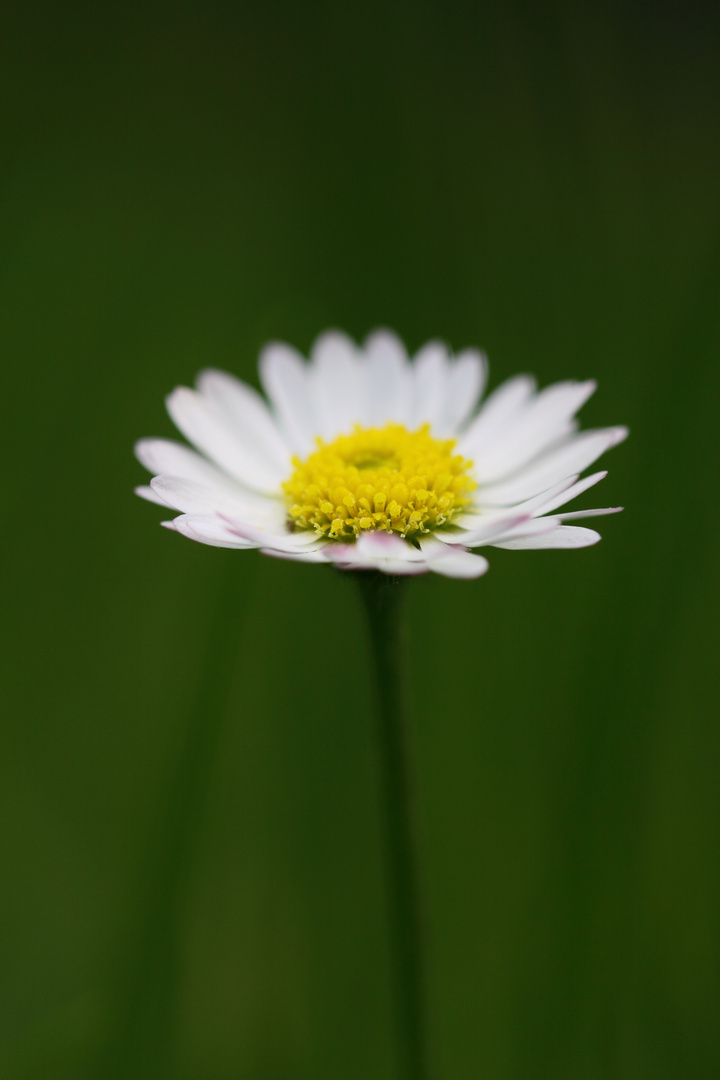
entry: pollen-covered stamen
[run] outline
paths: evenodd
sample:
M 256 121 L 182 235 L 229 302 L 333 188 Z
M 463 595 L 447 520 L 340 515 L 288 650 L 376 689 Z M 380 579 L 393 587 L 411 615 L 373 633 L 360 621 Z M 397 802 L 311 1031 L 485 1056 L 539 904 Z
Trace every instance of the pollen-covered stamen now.
M 401 424 L 390 424 L 382 428 L 364 428 L 357 426 L 351 434 L 340 436 L 328 444 L 318 437 L 318 449 L 305 460 L 293 459 L 294 473 L 282 486 L 288 502 L 289 522 L 293 528 L 314 529 L 321 537 L 348 542 L 369 529 L 394 532 L 410 540 L 449 523 L 469 502 L 476 483 L 468 474 L 471 462 L 454 453 L 455 440 L 437 440 L 430 435 L 428 424 L 411 433 Z

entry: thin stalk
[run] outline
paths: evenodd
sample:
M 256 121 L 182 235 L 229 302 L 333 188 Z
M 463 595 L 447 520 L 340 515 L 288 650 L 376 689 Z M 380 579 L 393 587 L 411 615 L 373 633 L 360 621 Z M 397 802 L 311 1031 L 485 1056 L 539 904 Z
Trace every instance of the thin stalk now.
M 202 833 L 208 796 L 216 763 L 234 675 L 247 602 L 247 584 L 233 562 L 221 576 L 220 589 L 209 630 L 208 640 L 195 697 L 189 709 L 177 761 L 161 815 L 150 841 L 137 929 L 138 948 L 127 972 L 120 1010 L 120 1030 L 105 1073 L 114 1080 L 172 1080 L 176 1077 L 175 1046 L 179 1024 L 179 999 L 181 975 L 181 925 L 188 886 Z
M 404 581 L 376 572 L 357 572 L 357 577 L 367 612 L 376 689 L 376 735 L 381 794 L 385 823 L 385 858 L 395 1000 L 395 1019 L 402 1080 L 427 1080 L 424 1020 L 422 943 L 417 864 L 413 832 L 410 769 L 406 743 L 402 671 L 401 604 Z

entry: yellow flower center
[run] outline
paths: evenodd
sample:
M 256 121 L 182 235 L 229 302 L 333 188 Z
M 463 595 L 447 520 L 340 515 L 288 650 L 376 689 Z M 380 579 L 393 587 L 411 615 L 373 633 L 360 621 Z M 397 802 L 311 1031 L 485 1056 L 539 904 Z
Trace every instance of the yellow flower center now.
M 412 432 L 400 424 L 389 424 L 382 428 L 355 428 L 351 434 L 340 436 L 328 443 L 318 437 L 317 449 L 304 460 L 293 458 L 294 472 L 283 485 L 288 504 L 289 522 L 293 529 L 314 529 L 320 537 L 351 542 L 362 532 L 372 530 L 392 532 L 417 543 L 418 536 L 451 522 L 468 502 L 477 483 L 467 474 L 473 463 L 454 453 L 455 440 L 439 440 L 432 437 L 427 424 Z

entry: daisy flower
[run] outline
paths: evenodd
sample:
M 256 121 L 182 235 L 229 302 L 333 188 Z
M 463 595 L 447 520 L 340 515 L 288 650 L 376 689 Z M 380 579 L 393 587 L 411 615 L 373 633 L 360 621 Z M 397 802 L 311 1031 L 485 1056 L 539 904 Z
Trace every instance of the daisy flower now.
M 181 513 L 163 524 L 189 538 L 213 546 L 259 550 L 265 554 L 304 562 L 329 563 L 346 570 L 376 570 L 393 575 L 415 575 L 431 571 L 450 577 L 475 578 L 487 571 L 488 561 L 472 548 L 495 547 L 517 550 L 586 547 L 601 539 L 595 530 L 564 522 L 618 511 L 614 508 L 566 512 L 562 507 L 607 475 L 601 470 L 581 479 L 581 473 L 628 434 L 621 426 L 579 432 L 575 415 L 595 389 L 594 381 L 556 383 L 538 392 L 533 378 L 522 374 L 503 383 L 481 403 L 488 368 L 483 354 L 470 348 L 453 357 L 442 342 L 429 342 L 411 359 L 395 334 L 382 329 L 370 335 L 361 348 L 341 332 L 326 332 L 315 342 L 308 362 L 288 344 L 270 343 L 260 356 L 260 378 L 267 398 L 229 374 L 213 369 L 200 373 L 195 390 L 179 387 L 168 396 L 167 408 L 178 429 L 196 449 L 166 439 L 142 439 L 135 449 L 140 462 L 154 475 L 149 486 L 136 489 L 140 496 Z

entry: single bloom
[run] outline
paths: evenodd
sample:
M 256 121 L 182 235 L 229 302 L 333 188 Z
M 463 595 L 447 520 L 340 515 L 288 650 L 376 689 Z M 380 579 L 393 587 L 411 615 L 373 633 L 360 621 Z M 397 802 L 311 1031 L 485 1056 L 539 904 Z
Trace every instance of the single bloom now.
M 488 366 L 482 353 L 468 348 L 454 357 L 443 343 L 431 341 L 410 360 L 401 341 L 388 330 L 378 330 L 360 347 L 339 331 L 326 332 L 315 342 L 308 362 L 288 344 L 270 343 L 260 355 L 260 377 L 267 398 L 228 373 L 210 369 L 200 373 L 195 390 L 179 386 L 167 398 L 167 408 L 176 426 L 196 449 L 161 438 L 142 439 L 136 446 L 137 457 L 154 476 L 149 486 L 136 489 L 140 496 L 181 513 L 163 525 L 206 545 L 243 549 L 256 548 L 267 555 L 354 570 L 375 569 L 395 576 L 433 572 L 452 577 L 475 578 L 487 571 L 487 560 L 470 549 L 487 546 L 511 549 L 577 548 L 595 544 L 601 537 L 594 530 L 563 522 L 615 512 L 621 507 L 567 512 L 560 508 L 607 475 L 601 470 L 581 479 L 582 472 L 629 433 L 621 426 L 579 432 L 575 415 L 595 389 L 594 381 L 556 383 L 538 392 L 533 378 L 522 374 L 503 383 L 478 406 L 485 387 Z

